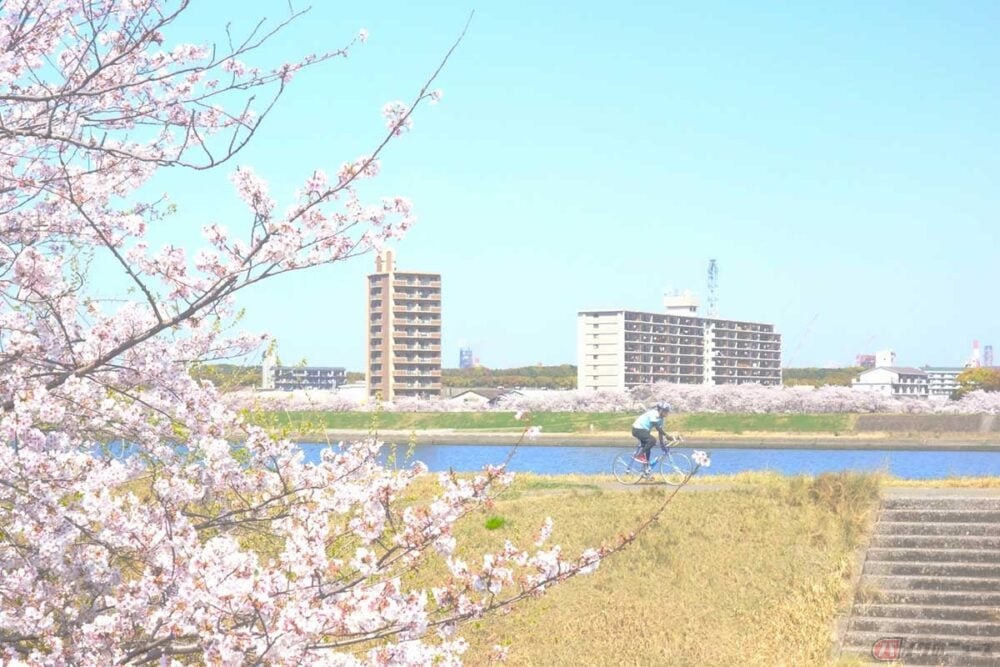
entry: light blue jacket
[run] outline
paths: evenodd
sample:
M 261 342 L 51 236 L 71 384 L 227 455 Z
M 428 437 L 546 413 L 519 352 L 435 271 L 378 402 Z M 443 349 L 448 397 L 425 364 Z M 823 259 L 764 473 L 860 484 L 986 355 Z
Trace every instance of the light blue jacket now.
M 657 409 L 654 408 L 641 414 L 633 423 L 633 428 L 650 431 L 654 430 L 662 431 L 664 420 L 661 418 Z

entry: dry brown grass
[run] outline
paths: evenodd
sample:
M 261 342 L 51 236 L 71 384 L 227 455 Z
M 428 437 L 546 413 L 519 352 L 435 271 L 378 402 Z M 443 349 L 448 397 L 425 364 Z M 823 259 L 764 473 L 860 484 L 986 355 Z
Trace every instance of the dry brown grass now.
M 854 552 L 877 500 L 878 478 L 858 475 L 822 475 L 814 479 L 769 477 L 718 489 L 679 493 L 662 520 L 627 550 L 604 563 L 597 573 L 570 581 L 500 617 L 491 617 L 463 631 L 471 643 L 468 664 L 488 664 L 490 648 L 496 644 L 511 646 L 509 665 L 828 665 L 834 617 L 849 599 Z M 570 554 L 634 525 L 662 499 L 663 487 L 632 493 L 581 478 L 579 487 L 559 477 L 562 488 L 545 487 L 544 478 L 532 477 L 487 513 L 470 516 L 461 528 L 467 557 L 497 546 L 509 538 L 525 544 L 547 515 L 557 522 L 552 538 Z M 503 517 L 503 526 L 488 531 L 484 524 L 488 517 Z

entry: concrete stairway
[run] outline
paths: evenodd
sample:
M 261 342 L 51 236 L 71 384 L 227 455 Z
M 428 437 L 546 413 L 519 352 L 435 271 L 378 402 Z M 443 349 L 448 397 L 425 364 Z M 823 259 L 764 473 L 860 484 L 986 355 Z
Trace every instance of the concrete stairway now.
M 899 664 L 922 665 L 1000 666 L 1000 496 L 995 491 L 955 490 L 899 491 L 885 497 L 866 556 L 862 574 L 840 648 L 843 656 L 855 655 L 876 665 L 898 653 Z

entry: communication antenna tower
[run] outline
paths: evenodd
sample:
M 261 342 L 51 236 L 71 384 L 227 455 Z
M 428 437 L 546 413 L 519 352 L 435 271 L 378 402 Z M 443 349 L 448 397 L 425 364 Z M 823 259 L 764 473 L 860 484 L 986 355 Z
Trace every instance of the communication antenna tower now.
M 715 259 L 710 259 L 707 275 L 707 287 L 708 291 L 707 302 L 707 315 L 710 317 L 718 317 L 718 267 Z

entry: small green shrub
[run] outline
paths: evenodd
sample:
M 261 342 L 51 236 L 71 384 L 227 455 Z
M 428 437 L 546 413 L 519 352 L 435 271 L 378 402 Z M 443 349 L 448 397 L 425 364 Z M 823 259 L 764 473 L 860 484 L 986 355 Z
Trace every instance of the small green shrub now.
M 500 516 L 494 515 L 487 518 L 484 525 L 487 530 L 496 530 L 503 527 L 506 523 L 506 520 Z

